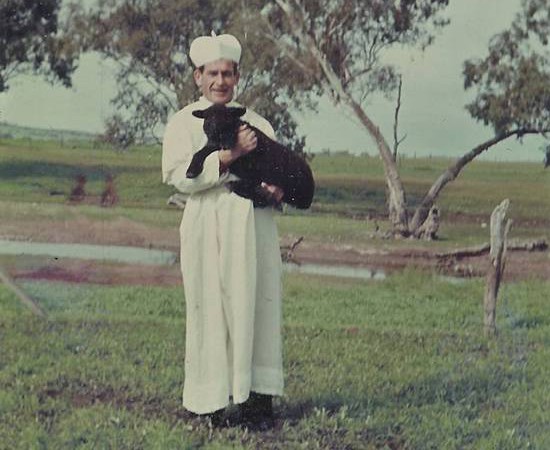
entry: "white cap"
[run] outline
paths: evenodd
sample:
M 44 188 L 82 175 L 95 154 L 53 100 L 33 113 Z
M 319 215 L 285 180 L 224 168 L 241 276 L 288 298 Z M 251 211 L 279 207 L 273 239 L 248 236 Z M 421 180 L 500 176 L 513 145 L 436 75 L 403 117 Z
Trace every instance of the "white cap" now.
M 212 36 L 201 36 L 193 40 L 190 47 L 189 56 L 196 68 L 200 67 L 207 63 L 222 59 L 227 59 L 239 63 L 241 54 L 241 46 L 238 40 L 232 35 L 228 34 L 224 34 L 217 36 L 212 31 Z

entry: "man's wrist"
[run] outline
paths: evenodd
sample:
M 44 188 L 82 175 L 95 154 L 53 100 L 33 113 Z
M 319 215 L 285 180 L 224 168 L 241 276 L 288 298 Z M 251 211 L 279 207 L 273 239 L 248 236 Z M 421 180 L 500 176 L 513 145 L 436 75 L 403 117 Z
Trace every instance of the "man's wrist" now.
M 226 172 L 233 161 L 232 155 L 230 150 L 221 150 L 218 152 L 219 166 L 219 171 L 220 175 Z

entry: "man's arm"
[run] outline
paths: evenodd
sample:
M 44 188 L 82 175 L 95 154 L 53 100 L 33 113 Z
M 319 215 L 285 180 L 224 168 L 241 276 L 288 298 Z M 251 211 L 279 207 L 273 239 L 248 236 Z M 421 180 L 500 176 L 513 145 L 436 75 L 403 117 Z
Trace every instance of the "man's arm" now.
M 203 171 L 200 175 L 193 179 L 187 178 L 186 173 L 194 153 L 193 142 L 187 121 L 193 119 L 180 115 L 176 115 L 171 119 L 166 128 L 163 139 L 162 164 L 163 182 L 172 185 L 182 192 L 188 194 L 205 190 L 225 182 L 229 175 L 226 171 L 221 171 L 218 151 L 210 155 L 205 159 Z

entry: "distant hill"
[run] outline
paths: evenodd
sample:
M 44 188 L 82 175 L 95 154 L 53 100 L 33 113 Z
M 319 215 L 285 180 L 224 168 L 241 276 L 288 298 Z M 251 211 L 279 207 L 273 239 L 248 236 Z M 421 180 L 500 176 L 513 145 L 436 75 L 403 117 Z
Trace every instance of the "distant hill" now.
M 49 129 L 45 129 L 15 125 L 4 122 L 0 122 L 0 139 L 12 138 L 16 139 L 25 138 L 36 140 L 90 141 L 96 140 L 97 135 L 93 133 L 69 130 Z

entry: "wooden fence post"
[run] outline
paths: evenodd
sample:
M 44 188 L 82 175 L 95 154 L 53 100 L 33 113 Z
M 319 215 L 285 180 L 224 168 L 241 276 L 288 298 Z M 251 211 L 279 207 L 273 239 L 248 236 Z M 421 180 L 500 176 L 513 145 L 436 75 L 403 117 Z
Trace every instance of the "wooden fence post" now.
M 504 272 L 507 247 L 507 237 L 512 222 L 509 218 L 505 224 L 506 215 L 510 201 L 506 199 L 494 209 L 491 215 L 490 231 L 491 235 L 490 253 L 489 254 L 491 263 L 486 278 L 486 283 L 484 301 L 484 332 L 486 337 L 490 337 L 496 335 L 496 324 L 495 320 L 496 314 L 496 304 L 501 280 Z

